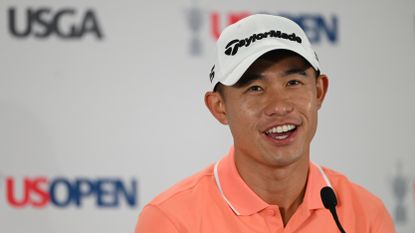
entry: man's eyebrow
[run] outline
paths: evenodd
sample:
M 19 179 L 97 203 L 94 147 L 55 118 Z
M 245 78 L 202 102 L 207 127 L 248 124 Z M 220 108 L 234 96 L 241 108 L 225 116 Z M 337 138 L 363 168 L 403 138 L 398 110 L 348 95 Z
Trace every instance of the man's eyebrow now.
M 237 87 L 242 87 L 248 85 L 253 82 L 257 80 L 265 79 L 264 78 L 264 76 L 262 74 L 258 73 L 245 73 L 235 85 Z
M 309 68 L 307 67 L 294 67 L 289 69 L 288 69 L 281 74 L 284 76 L 286 76 L 294 74 L 298 74 L 305 75 L 305 71 Z

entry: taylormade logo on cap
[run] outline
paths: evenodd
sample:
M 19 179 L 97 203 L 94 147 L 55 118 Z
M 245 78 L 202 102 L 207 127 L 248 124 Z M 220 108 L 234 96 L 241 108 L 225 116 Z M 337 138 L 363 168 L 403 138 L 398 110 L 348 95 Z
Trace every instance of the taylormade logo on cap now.
M 237 53 L 239 48 L 243 46 L 247 47 L 249 46 L 256 41 L 259 40 L 270 37 L 285 39 L 292 41 L 295 41 L 299 43 L 302 43 L 302 39 L 299 37 L 294 33 L 293 33 L 289 35 L 286 33 L 280 31 L 270 30 L 272 31 L 262 33 L 252 34 L 249 38 L 241 39 L 242 40 L 236 39 L 231 41 L 226 45 L 224 53 L 229 56 L 233 56 Z

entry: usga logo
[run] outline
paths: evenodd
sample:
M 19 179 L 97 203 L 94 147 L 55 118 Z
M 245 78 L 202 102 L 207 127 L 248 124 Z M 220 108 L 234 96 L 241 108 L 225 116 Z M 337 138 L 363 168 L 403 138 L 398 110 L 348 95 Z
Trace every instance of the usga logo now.
M 104 178 L 98 178 L 94 179 L 83 177 L 70 178 L 62 177 L 49 178 L 44 176 L 18 178 L 8 176 L 1 182 L 4 187 L 0 187 L 0 190 L 4 190 L 6 202 L 9 206 L 16 208 L 20 208 L 29 206 L 35 208 L 42 208 L 51 205 L 59 208 L 63 208 L 71 206 L 77 207 L 81 207 L 87 203 L 99 207 L 105 207 L 116 208 L 123 205 L 131 207 L 137 206 L 137 202 L 138 196 L 137 191 L 137 180 L 133 179 L 126 181 L 119 178 L 110 177 Z M 0 202 L 0 209 L 2 205 Z
M 19 38 L 24 38 L 32 36 L 36 38 L 47 38 L 52 35 L 56 35 L 58 38 L 67 39 L 79 39 L 89 34 L 99 39 L 103 39 L 103 33 L 95 11 L 91 9 L 87 9 L 82 11 L 72 8 L 63 8 L 55 10 L 47 7 L 20 9 L 11 6 L 8 10 L 8 15 L 9 31 L 12 36 Z

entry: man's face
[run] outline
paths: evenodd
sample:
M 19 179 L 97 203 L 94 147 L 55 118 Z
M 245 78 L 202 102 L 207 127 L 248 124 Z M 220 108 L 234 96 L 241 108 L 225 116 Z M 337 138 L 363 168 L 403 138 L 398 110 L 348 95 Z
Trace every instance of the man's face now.
M 219 99 L 219 110 L 220 114 L 216 114 L 211 110 L 217 119 L 224 124 L 228 124 L 234 138 L 235 156 L 244 156 L 249 160 L 253 160 L 264 165 L 276 167 L 286 166 L 302 159 L 308 160 L 310 143 L 315 133 L 317 125 L 317 112 L 321 105 L 328 86 L 327 76 L 320 76 L 316 79 L 316 73 L 303 58 L 292 53 L 284 53 L 280 56 L 264 59 L 258 59 L 248 70 L 244 75 L 243 80 L 230 87 L 223 87 L 222 94 L 216 94 Z

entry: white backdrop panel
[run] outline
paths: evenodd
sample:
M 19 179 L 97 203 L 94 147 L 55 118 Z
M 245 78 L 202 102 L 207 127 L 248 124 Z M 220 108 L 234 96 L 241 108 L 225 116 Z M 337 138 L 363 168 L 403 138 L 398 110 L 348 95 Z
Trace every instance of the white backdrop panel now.
M 179 180 L 205 167 L 223 156 L 232 142 L 227 128 L 216 122 L 204 106 L 203 93 L 209 88 L 208 75 L 213 62 L 213 49 L 215 38 L 211 28 L 221 29 L 229 23 L 229 17 L 260 12 L 289 15 L 298 18 L 312 16 L 310 20 L 303 21 L 308 33 L 316 39 L 314 44 L 324 71 L 330 78 L 329 92 L 320 114 L 319 128 L 312 147 L 312 157 L 314 161 L 342 172 L 383 199 L 394 218 L 397 206 L 405 211 L 407 217 L 396 221 L 399 233 L 415 231 L 415 154 L 413 133 L 415 129 L 415 100 L 413 67 L 415 58 L 415 3 L 409 0 L 389 1 L 235 1 L 136 1 L 130 0 L 112 1 L 50 0 L 30 1 L 2 0 L 0 4 L 0 139 L 0 232 L 132 232 L 140 209 L 157 194 Z M 17 199 L 24 197 L 23 181 L 24 177 L 48 179 L 38 187 L 48 193 L 53 182 L 60 177 L 72 182 L 83 177 L 85 181 L 79 188 L 85 194 L 102 186 L 91 183 L 105 178 L 118 180 L 127 188 L 133 188 L 132 181 L 138 181 L 136 205 L 128 205 L 126 199 L 119 195 L 119 204 L 109 208 L 96 205 L 100 194 L 107 202 L 116 197 L 109 182 L 95 195 L 85 196 L 79 208 L 74 204 L 61 208 L 49 201 L 39 208 L 28 204 L 21 208 L 13 207 L 7 197 L 7 179 L 15 181 L 15 195 Z M 53 33 L 41 39 L 34 35 L 46 32 L 45 22 L 50 22 L 63 10 L 70 11 L 57 20 L 56 29 L 67 35 L 73 25 L 79 29 L 84 21 L 86 12 L 93 12 L 84 27 L 91 30 L 76 39 L 62 38 Z M 10 8 L 15 10 L 15 26 L 22 33 L 27 26 L 28 9 L 40 15 L 27 36 L 18 39 L 10 30 Z M 199 54 L 192 53 L 192 41 L 199 45 Z M 70 194 L 63 188 L 59 194 L 61 199 Z M 31 197 L 35 202 L 43 199 L 35 193 Z M 98 38 L 94 22 L 98 25 L 102 38 Z M 330 40 L 326 35 L 334 32 L 337 38 Z M 189 12 L 194 12 L 196 18 L 189 19 Z M 215 15 L 220 19 L 216 24 L 212 19 Z M 327 30 L 319 22 L 327 23 Z M 335 28 L 333 19 L 338 20 Z

